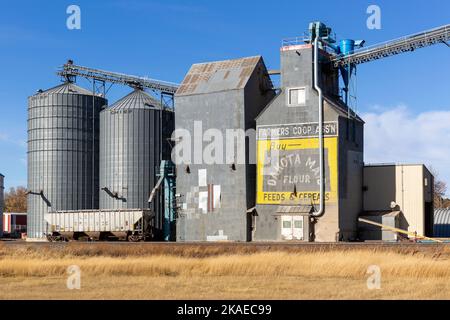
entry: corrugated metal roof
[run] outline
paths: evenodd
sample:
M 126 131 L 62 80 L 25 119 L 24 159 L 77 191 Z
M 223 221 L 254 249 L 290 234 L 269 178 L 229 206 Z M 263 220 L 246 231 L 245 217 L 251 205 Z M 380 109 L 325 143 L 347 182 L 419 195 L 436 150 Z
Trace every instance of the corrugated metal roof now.
M 147 93 L 140 89 L 136 89 L 126 96 L 122 98 L 113 104 L 108 110 L 113 110 L 115 111 L 127 109 L 141 109 L 150 107 L 153 108 L 160 108 L 161 103 Z
M 402 213 L 400 212 L 402 211 L 393 211 L 384 210 L 380 211 L 366 211 L 360 214 L 360 217 L 369 217 L 386 216 L 390 216 L 394 217 Z
M 279 206 L 276 212 L 276 213 L 281 214 L 308 214 L 312 213 L 313 209 L 312 205 L 301 205 L 299 206 Z
M 92 91 L 87 90 L 72 83 L 64 83 L 62 84 L 57 86 L 49 89 L 42 92 L 38 92 L 35 96 L 47 95 L 54 94 L 67 94 L 88 95 L 92 95 Z
M 434 227 L 433 236 L 439 238 L 446 238 L 450 237 L 450 208 L 446 208 L 448 209 L 436 209 L 434 212 Z
M 255 56 L 238 59 L 196 64 L 193 65 L 184 79 L 180 87 L 177 91 L 176 96 L 182 96 L 200 94 L 239 89 L 243 89 L 250 78 L 258 63 L 263 60 L 261 56 Z

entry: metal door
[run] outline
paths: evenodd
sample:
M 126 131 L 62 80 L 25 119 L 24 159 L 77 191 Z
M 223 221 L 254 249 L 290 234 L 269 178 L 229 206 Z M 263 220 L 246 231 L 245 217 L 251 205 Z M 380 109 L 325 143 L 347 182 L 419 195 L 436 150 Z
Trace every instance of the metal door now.
M 281 232 L 282 240 L 304 240 L 303 216 L 282 216 L 281 219 Z
M 293 234 L 293 239 L 296 240 L 304 240 L 303 234 L 303 217 L 301 216 L 293 216 L 293 221 L 292 226 L 293 226 L 292 230 Z

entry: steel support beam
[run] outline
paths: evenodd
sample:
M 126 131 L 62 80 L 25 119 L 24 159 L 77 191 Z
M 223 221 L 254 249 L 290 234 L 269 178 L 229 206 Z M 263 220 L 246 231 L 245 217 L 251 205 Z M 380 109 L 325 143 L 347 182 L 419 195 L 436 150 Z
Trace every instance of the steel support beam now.
M 373 61 L 396 55 L 403 53 L 412 51 L 440 43 L 445 43 L 450 40 L 450 25 L 446 25 L 438 28 L 426 31 L 381 44 L 355 51 L 355 53 L 346 56 L 342 55 L 338 55 L 331 59 L 335 66 L 336 67 L 349 65 L 350 64 L 355 65 Z
M 81 66 L 75 65 L 70 61 L 61 67 L 57 74 L 67 79 L 74 79 L 74 77 L 78 76 L 93 80 L 98 82 L 127 85 L 130 86 L 146 88 L 173 95 L 175 94 L 179 86 L 178 84 L 157 80 L 148 78 L 129 75 Z

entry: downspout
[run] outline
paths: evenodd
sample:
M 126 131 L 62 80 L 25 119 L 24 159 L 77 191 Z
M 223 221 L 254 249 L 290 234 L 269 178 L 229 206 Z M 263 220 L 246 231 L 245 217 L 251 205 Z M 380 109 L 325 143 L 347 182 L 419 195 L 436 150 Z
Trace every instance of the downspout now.
M 319 150 L 320 172 L 320 178 L 319 182 L 320 186 L 320 204 L 319 211 L 315 212 L 311 214 L 313 218 L 318 218 L 322 217 L 325 213 L 325 193 L 324 170 L 324 150 L 323 127 L 323 94 L 322 90 L 319 85 L 319 40 L 317 36 L 314 42 L 314 89 L 318 92 L 319 98 L 319 120 L 318 118 L 319 126 L 319 136 L 318 134 L 319 142 Z

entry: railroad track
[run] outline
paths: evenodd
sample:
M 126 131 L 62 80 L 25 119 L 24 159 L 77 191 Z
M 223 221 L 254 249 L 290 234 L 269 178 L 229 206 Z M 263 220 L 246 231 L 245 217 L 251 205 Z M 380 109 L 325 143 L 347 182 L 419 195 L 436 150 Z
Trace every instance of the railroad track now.
M 16 241 L 0 241 L 0 244 L 8 246 L 32 246 L 43 247 L 66 246 L 76 245 L 83 246 L 93 246 L 97 245 L 108 246 L 128 246 L 163 247 L 222 247 L 270 247 L 277 248 L 284 247 L 289 248 L 302 247 L 345 248 L 379 248 L 418 247 L 436 247 L 448 245 L 449 243 L 437 243 L 399 242 L 338 242 L 340 243 L 330 242 L 313 243 L 307 242 L 129 242 L 125 241 L 105 242 L 76 241 L 64 242 L 29 242 L 21 240 Z

